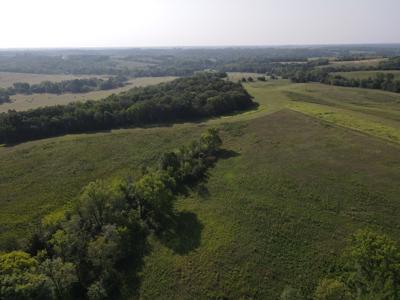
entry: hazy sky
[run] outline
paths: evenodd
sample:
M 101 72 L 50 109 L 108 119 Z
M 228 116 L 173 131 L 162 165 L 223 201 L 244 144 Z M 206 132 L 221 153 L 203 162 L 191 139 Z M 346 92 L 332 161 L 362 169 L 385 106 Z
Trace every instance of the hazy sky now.
M 0 0 L 0 48 L 25 47 L 107 47 L 153 46 L 249 45 L 312 44 L 343 43 L 391 43 L 400 42 L 400 0 L 109 0 Z

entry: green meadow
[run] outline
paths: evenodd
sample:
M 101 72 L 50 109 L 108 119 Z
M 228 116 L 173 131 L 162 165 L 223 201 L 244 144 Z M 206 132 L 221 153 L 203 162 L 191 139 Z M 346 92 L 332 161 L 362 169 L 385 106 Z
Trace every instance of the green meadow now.
M 371 228 L 387 233 L 396 239 L 400 240 L 400 185 L 400 95 L 387 92 L 313 84 L 292 84 L 284 79 L 264 82 L 247 83 L 245 87 L 260 105 L 257 109 L 202 122 L 116 130 L 91 134 L 72 135 L 24 143 L 0 149 L 0 248 L 4 250 L 20 245 L 45 215 L 61 209 L 76 197 L 86 184 L 98 178 L 110 179 L 119 176 L 136 176 L 143 167 L 156 165 L 161 154 L 196 138 L 208 127 L 218 127 L 228 155 L 222 157 L 210 171 L 205 181 L 178 200 L 177 209 L 194 217 L 182 220 L 180 233 L 173 239 L 161 241 L 152 237 L 150 241 L 152 250 L 140 272 L 140 283 L 137 294 L 125 298 L 158 299 L 277 299 L 286 285 L 298 288 L 306 295 L 311 295 L 319 279 L 325 274 L 346 245 L 351 234 L 361 228 Z

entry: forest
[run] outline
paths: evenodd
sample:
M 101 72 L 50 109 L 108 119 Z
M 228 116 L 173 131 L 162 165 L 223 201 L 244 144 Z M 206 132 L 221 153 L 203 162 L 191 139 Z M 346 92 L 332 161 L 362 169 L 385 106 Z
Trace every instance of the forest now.
M 248 109 L 255 105 L 251 97 L 240 83 L 235 83 L 222 79 L 227 75 L 223 73 L 201 73 L 191 77 L 183 78 L 167 83 L 141 88 L 135 88 L 129 91 L 110 96 L 100 101 L 77 102 L 66 105 L 50 106 L 21 112 L 11 111 L 0 114 L 0 143 L 12 143 L 70 133 L 76 133 L 150 124 L 167 123 L 191 120 L 197 120 L 202 118 L 219 116 L 225 114 Z
M 98 90 L 108 90 L 113 89 L 124 86 L 128 78 L 121 76 L 114 76 L 116 77 L 111 77 L 105 80 L 100 78 L 76 79 L 70 80 L 66 80 L 59 82 L 44 81 L 38 84 L 31 84 L 24 82 L 15 82 L 12 87 L 7 88 L 5 91 L 8 95 L 21 94 L 35 94 L 48 93 L 52 94 L 75 93 L 85 93 Z

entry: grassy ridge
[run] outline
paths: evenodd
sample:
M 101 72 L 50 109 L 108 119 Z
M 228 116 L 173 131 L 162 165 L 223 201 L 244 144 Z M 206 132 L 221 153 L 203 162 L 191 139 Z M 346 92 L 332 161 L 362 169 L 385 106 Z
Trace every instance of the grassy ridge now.
M 237 115 L 221 117 L 197 124 L 187 123 L 166 127 L 119 130 L 87 135 L 74 135 L 26 143 L 8 148 L 0 148 L 0 244 L 3 249 L 24 236 L 43 215 L 59 208 L 77 194 L 83 186 L 93 179 L 128 175 L 130 169 L 140 170 L 141 166 L 156 164 L 161 153 L 177 147 L 211 126 L 219 127 L 228 155 L 210 171 L 207 182 L 178 201 L 178 210 L 197 217 L 184 221 L 177 239 L 162 241 L 151 240 L 152 250 L 141 273 L 141 285 L 137 296 L 144 298 L 249 298 L 276 299 L 287 284 L 299 288 L 309 296 L 316 282 L 343 248 L 349 235 L 359 228 L 372 227 L 400 239 L 399 209 L 400 149 L 395 136 L 400 131 L 397 119 L 397 95 L 385 92 L 344 88 L 312 84 L 289 84 L 286 80 L 273 82 L 246 84 L 246 88 L 260 105 L 258 109 Z M 379 124 L 393 133 L 367 131 Z

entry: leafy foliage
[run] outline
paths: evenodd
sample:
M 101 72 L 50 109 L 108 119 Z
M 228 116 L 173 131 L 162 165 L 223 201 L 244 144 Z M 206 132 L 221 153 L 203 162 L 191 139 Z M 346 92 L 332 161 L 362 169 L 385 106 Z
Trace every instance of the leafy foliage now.
M 358 231 L 352 238 L 352 243 L 345 253 L 341 267 L 340 275 L 338 279 L 323 279 L 317 288 L 315 295 L 317 300 L 328 299 L 384 299 L 391 300 L 399 299 L 400 293 L 400 251 L 396 243 L 386 235 L 376 233 L 376 232 L 367 229 Z

